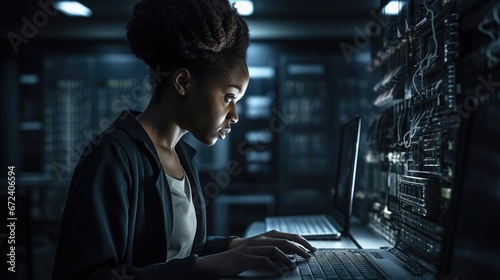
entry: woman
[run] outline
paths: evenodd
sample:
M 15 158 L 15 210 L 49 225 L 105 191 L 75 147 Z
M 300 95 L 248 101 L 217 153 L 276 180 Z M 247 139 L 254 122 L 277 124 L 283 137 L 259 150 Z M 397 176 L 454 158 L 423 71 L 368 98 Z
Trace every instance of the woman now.
M 309 258 L 306 250 L 316 250 L 300 236 L 272 231 L 251 238 L 225 237 L 206 237 L 205 205 L 197 172 L 192 160 L 195 151 L 180 138 L 189 131 L 201 142 L 211 146 L 219 139 L 224 139 L 238 119 L 235 105 L 243 96 L 250 80 L 245 57 L 249 42 L 248 26 L 226 0 L 144 0 L 135 5 L 133 16 L 127 26 L 127 38 L 132 51 L 148 65 L 154 85 L 154 92 L 150 103 L 143 113 L 126 111 L 109 128 L 88 145 L 75 169 L 62 221 L 53 275 L 53 279 L 207 279 L 233 275 L 250 268 L 263 268 L 282 274 L 278 264 L 283 263 L 291 269 L 296 267 L 283 252 L 293 252 Z

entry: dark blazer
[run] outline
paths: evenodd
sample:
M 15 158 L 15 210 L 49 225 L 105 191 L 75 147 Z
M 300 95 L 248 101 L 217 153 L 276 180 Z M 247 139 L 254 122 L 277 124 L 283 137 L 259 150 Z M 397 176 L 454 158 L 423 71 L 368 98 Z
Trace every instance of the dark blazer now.
M 172 233 L 173 215 L 171 196 L 167 180 L 153 144 L 146 132 L 135 118 L 138 112 L 124 111 L 110 128 L 94 139 L 83 152 L 74 172 L 62 220 L 52 280 L 67 279 L 101 279 L 105 280 L 138 279 L 194 279 L 193 270 L 194 261 L 200 255 L 213 254 L 226 250 L 231 237 L 206 237 L 206 214 L 201 185 L 198 176 L 196 167 L 192 159 L 197 151 L 181 140 L 175 148 L 192 187 L 192 192 L 197 215 L 197 229 L 191 257 L 166 262 L 170 238 Z

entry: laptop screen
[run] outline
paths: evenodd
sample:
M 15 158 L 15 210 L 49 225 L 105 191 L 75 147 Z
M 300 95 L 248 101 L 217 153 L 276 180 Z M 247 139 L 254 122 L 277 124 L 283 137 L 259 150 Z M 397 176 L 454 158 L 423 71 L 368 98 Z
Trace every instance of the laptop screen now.
M 332 190 L 333 199 L 332 210 L 332 214 L 336 220 L 341 222 L 339 230 L 344 233 L 348 233 L 352 208 L 353 193 L 354 191 L 359 144 L 361 124 L 361 120 L 359 116 L 342 125 L 340 133 L 340 142 L 337 161 L 336 181 L 335 186 Z

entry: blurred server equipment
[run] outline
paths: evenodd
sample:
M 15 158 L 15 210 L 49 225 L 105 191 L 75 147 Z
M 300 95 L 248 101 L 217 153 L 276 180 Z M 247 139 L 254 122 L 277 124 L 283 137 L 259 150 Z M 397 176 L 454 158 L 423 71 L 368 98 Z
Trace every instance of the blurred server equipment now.
M 333 149 L 334 143 L 330 143 L 332 128 L 329 122 L 337 108 L 330 108 L 328 104 L 335 104 L 329 82 L 331 74 L 330 57 L 315 57 L 286 55 L 280 59 L 280 95 L 278 112 L 282 117 L 277 128 L 280 132 L 279 139 L 280 165 L 279 208 L 278 215 L 325 213 L 330 202 L 327 191 L 333 182 L 331 176 L 333 170 Z

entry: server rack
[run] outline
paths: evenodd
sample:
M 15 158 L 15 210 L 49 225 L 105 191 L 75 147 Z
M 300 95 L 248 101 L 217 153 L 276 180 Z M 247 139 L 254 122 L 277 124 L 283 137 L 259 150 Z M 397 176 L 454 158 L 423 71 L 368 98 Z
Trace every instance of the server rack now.
M 368 226 L 401 250 L 403 258 L 417 260 L 407 265 L 415 274 L 436 277 L 443 274 L 441 264 L 447 257 L 446 247 L 455 233 L 449 225 L 455 212 L 453 205 L 464 201 L 457 201 L 461 189 L 456 178 L 457 172 L 461 172 L 457 165 L 459 151 L 466 148 L 464 140 L 469 136 L 464 129 L 470 115 L 483 103 L 492 102 L 497 99 L 496 90 L 490 87 L 491 92 L 476 97 L 472 89 L 485 80 L 484 73 L 490 73 L 489 79 L 498 72 L 497 36 L 500 22 L 494 21 L 499 5 L 486 1 L 451 1 L 418 0 L 399 2 L 399 12 L 390 14 L 381 9 L 381 16 L 385 22 L 380 36 L 373 38 L 373 44 L 371 69 L 378 80 L 373 89 L 375 93 L 373 105 L 375 111 L 368 132 L 368 139 L 373 156 L 368 166 L 374 176 L 373 206 L 369 216 Z M 390 1 L 383 1 L 383 7 Z

